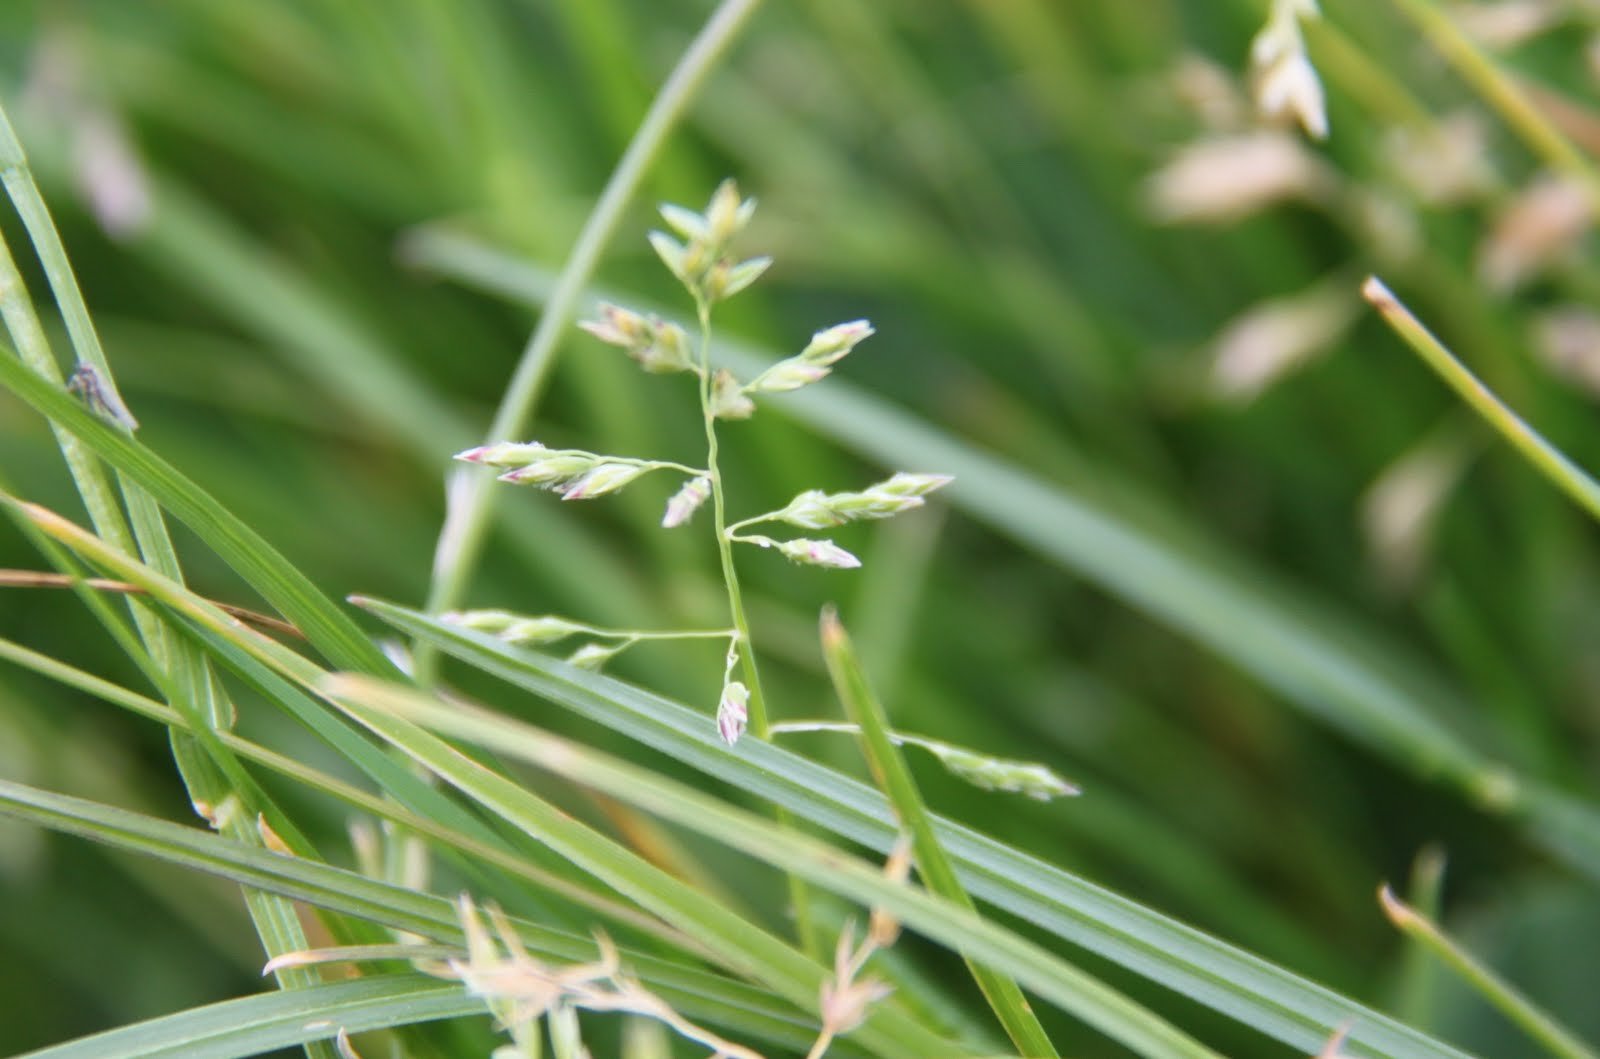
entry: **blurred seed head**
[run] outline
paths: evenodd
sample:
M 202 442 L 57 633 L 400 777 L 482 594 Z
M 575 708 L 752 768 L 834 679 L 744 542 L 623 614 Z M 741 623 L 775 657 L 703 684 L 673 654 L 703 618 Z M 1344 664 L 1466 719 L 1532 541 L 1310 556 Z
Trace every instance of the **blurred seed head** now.
M 1324 165 L 1292 137 L 1280 132 L 1266 131 L 1237 136 L 1205 138 L 1182 148 L 1168 163 L 1150 177 L 1145 188 L 1146 208 L 1156 222 L 1169 224 L 1230 224 L 1273 205 L 1288 201 L 1319 201 L 1332 189 L 1333 178 Z
M 1361 503 L 1361 524 L 1378 576 L 1387 587 L 1401 592 L 1414 583 L 1424 564 L 1432 542 L 1433 530 L 1443 504 L 1465 469 L 1469 453 L 1468 445 L 1453 431 L 1430 436 L 1392 462 L 1369 487 Z
M 1358 226 L 1365 243 L 1382 262 L 1391 266 L 1412 262 L 1425 248 L 1423 233 L 1415 210 L 1409 202 L 1403 201 L 1399 195 L 1374 185 L 1352 188 L 1348 201 L 1354 223 Z
M 1360 301 L 1341 283 L 1320 283 L 1296 295 L 1262 301 L 1228 323 L 1212 345 L 1210 390 L 1221 399 L 1241 403 L 1253 400 L 1274 383 L 1328 350 L 1342 337 L 1356 317 Z
M 1494 188 L 1496 179 L 1490 160 L 1487 132 L 1482 116 L 1471 110 L 1459 110 L 1423 128 L 1397 126 L 1384 133 L 1381 151 L 1386 169 L 1423 204 L 1435 207 L 1453 206 L 1479 199 Z
M 1593 396 L 1600 397 L 1600 313 L 1584 306 L 1566 305 L 1547 310 L 1535 317 L 1533 322 L 1534 350 L 1540 361 L 1556 376 L 1582 388 Z
M 1189 52 L 1181 56 L 1168 75 L 1169 89 L 1179 102 L 1194 115 L 1202 127 L 1215 133 L 1233 133 L 1244 127 L 1248 122 L 1249 105 L 1239 89 L 1235 75 L 1224 67 L 1197 53 Z
M 1510 50 L 1544 33 L 1566 18 L 1571 10 L 1571 5 L 1544 0 L 1497 0 L 1497 2 L 1457 3 L 1451 4 L 1449 16 L 1460 30 L 1486 48 L 1496 51 Z
M 1510 293 L 1538 274 L 1567 259 L 1593 224 L 1596 204 L 1587 189 L 1576 180 L 1547 174 L 1537 178 L 1500 213 L 1479 249 L 1477 267 L 1482 281 L 1498 294 Z
M 147 226 L 153 210 L 149 174 L 120 116 L 93 92 L 84 73 L 83 53 L 71 32 L 49 32 L 31 55 L 27 81 L 22 90 L 23 106 L 42 115 L 52 127 L 67 130 L 71 179 L 106 235 L 118 240 L 136 236 Z

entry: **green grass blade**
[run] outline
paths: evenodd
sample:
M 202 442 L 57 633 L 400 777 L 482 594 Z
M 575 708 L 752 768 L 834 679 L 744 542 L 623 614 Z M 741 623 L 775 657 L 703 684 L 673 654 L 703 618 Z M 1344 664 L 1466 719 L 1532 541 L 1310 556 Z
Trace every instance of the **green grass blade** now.
M 822 648 L 836 693 L 852 720 L 859 726 L 862 744 L 874 778 L 889 800 L 900 823 L 911 835 L 917 870 L 928 890 L 954 905 L 970 912 L 976 911 L 933 828 L 931 818 L 897 744 L 890 738 L 887 717 L 868 683 L 853 646 L 836 613 L 830 608 L 824 612 L 821 623 Z M 1014 979 L 968 957 L 968 966 L 984 995 L 1022 1056 L 1054 1056 L 1058 1054 Z
M 339 868 L 268 851 L 122 809 L 0 780 L 0 818 L 11 818 L 194 869 L 248 886 L 452 944 L 465 943 L 454 905 L 443 898 L 374 880 Z M 769 992 L 671 961 L 624 951 L 623 964 L 654 990 L 687 1013 L 788 1046 L 806 1047 L 814 1034 L 809 1017 L 799 1016 L 791 1005 L 773 1000 Z M 512 919 L 517 935 L 538 958 L 559 964 L 592 961 L 597 953 L 593 940 Z
M 1071 874 L 953 822 L 935 817 L 936 828 L 971 894 L 1294 1047 L 1314 1052 L 1340 1026 L 1350 1026 L 1352 1046 L 1371 1056 L 1392 1059 L 1462 1059 L 1462 1052 L 1321 986 Z M 392 605 L 366 599 L 361 605 L 408 634 L 430 638 L 447 653 L 666 754 L 707 775 L 783 805 L 816 826 L 886 853 L 897 836 L 887 805 L 878 793 L 850 778 L 770 744 L 750 743 L 731 756 L 720 743 L 709 716 L 615 679 L 577 669 Z
M 1216 1054 L 1145 1009 L 1033 943 L 963 907 L 884 878 L 877 867 L 817 839 L 794 832 L 679 783 L 512 720 L 457 702 L 447 706 L 425 695 L 363 677 L 336 677 L 325 690 L 347 706 L 400 714 L 436 731 L 512 756 L 636 806 L 766 862 L 849 899 L 884 908 L 918 932 L 974 960 L 1007 968 L 1032 990 L 1143 1056 L 1217 1059 Z M 868 1024 L 886 1019 L 882 1010 Z
M 136 440 L 104 423 L 60 389 L 32 374 L 14 358 L 0 355 L 0 383 L 42 414 L 71 431 L 96 453 L 150 492 L 158 502 L 197 534 L 337 666 L 368 672 L 393 672 L 393 666 L 346 616 L 264 539 L 193 482 Z
M 706 955 L 697 940 L 562 877 L 535 866 L 495 841 L 473 837 L 436 819 L 408 809 L 392 798 L 377 796 L 293 758 L 224 730 L 216 735 L 233 754 L 339 800 L 353 808 L 390 822 L 446 851 L 459 855 L 456 861 L 470 873 L 486 865 L 587 908 L 608 920 L 658 939 L 678 949 Z M 187 730 L 189 722 L 171 707 L 0 637 L 0 658 L 164 725 Z
M 483 1001 L 465 993 L 457 984 L 416 975 L 384 975 L 229 1000 L 138 1023 L 29 1053 L 18 1059 L 235 1059 L 334 1037 L 341 1027 L 351 1033 L 484 1013 Z
M 383 709 L 374 708 L 364 686 L 361 694 L 334 693 L 333 688 L 349 689 L 355 677 L 346 675 L 324 685 L 324 694 L 362 724 L 492 812 L 659 917 L 699 937 L 728 969 L 762 983 L 797 1006 L 815 1006 L 825 969 L 777 937 L 731 911 L 707 894 L 686 884 L 508 780 L 463 755 L 426 730 Z M 885 1008 L 860 1029 L 858 1040 L 882 1055 L 951 1056 L 955 1047 L 897 1011 Z M 375 685 L 389 694 L 390 685 Z

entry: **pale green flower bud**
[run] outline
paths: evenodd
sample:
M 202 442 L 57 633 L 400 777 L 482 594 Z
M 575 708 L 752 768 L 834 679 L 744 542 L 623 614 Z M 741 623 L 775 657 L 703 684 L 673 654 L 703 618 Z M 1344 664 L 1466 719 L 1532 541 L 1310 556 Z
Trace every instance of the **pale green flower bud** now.
M 525 466 L 542 458 L 549 451 L 539 442 L 518 443 L 510 442 L 500 442 L 495 444 L 474 447 L 455 454 L 454 459 L 489 466 L 513 468 Z
M 799 356 L 803 360 L 809 363 L 825 366 L 834 364 L 852 351 L 857 344 L 874 334 L 874 330 L 867 320 L 863 319 L 837 325 L 814 334 L 812 339 Z
M 445 613 L 440 619 L 450 624 L 490 634 L 507 643 L 519 646 L 535 646 L 555 642 L 583 630 L 582 626 L 556 616 L 526 616 L 499 609 L 485 609 Z
M 819 540 L 802 538 L 776 543 L 778 550 L 795 562 L 838 569 L 860 568 L 860 560 L 851 553 L 837 546 L 830 540 Z
M 921 497 L 942 488 L 953 481 L 953 476 L 945 475 L 898 472 L 889 479 L 869 487 L 867 492 L 908 497 Z
M 818 490 L 807 491 L 794 498 L 787 507 L 771 517 L 790 524 L 812 529 L 831 527 L 857 520 L 885 518 L 924 505 L 923 496 L 953 480 L 947 476 L 900 473 L 885 481 L 875 484 L 864 491 L 826 494 Z
M 755 199 L 741 200 L 736 182 L 730 178 L 721 183 L 711 197 L 704 216 L 707 233 L 706 242 L 718 249 L 724 247 L 745 227 L 753 213 L 755 206 Z
M 600 462 L 600 457 L 590 453 L 575 451 L 553 451 L 529 464 L 500 475 L 498 480 L 513 484 L 528 484 L 553 487 L 594 469 Z
M 625 648 L 626 644 L 612 646 L 590 643 L 582 646 L 565 660 L 569 663 L 580 668 L 598 670 L 615 655 Z
M 571 482 L 561 496 L 563 500 L 591 499 L 616 491 L 646 472 L 648 468 L 633 464 L 615 463 L 601 463 Z
M 785 509 L 775 517 L 790 524 L 809 529 L 818 529 L 840 525 L 846 521 L 833 507 L 830 502 L 831 498 L 820 490 L 810 490 L 795 497 Z
M 819 381 L 830 373 L 830 369 L 822 365 L 808 362 L 798 356 L 781 361 L 765 371 L 747 387 L 753 392 L 770 393 L 788 392 Z
M 674 528 L 686 523 L 709 496 L 711 484 L 708 477 L 696 477 L 688 482 L 670 498 L 661 524 L 663 528 Z
M 731 373 L 725 369 L 717 370 L 713 378 L 710 406 L 713 417 L 723 419 L 747 419 L 755 412 L 755 403 L 744 393 L 745 389 Z
M 686 240 L 703 242 L 709 239 L 711 231 L 704 216 L 684 207 L 668 203 L 658 206 L 660 215 L 667 224 Z
M 724 685 L 717 712 L 716 722 L 719 735 L 727 745 L 734 746 L 745 730 L 748 722 L 748 690 L 742 682 L 731 681 Z
M 706 278 L 706 294 L 713 300 L 722 300 L 733 296 L 752 284 L 771 266 L 773 259 L 765 256 L 750 259 L 736 264 L 718 263 Z
M 648 234 L 648 240 L 662 261 L 673 275 L 686 285 L 692 286 L 695 278 L 690 275 L 684 266 L 687 255 L 687 247 L 665 233 L 651 230 Z
M 1078 795 L 1080 790 L 1043 765 L 985 756 L 974 752 L 946 745 L 929 742 L 923 745 L 953 774 L 985 790 L 1019 793 L 1036 800 L 1045 801 L 1058 797 Z

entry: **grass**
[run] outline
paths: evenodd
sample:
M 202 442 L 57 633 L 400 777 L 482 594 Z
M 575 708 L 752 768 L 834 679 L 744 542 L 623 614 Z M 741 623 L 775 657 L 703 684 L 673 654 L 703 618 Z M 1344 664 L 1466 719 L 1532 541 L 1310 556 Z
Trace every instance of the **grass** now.
M 1600 841 L 1591 633 L 1600 618 L 1594 527 L 1596 271 L 1584 208 L 1596 183 L 1582 12 L 1516 42 L 1489 39 L 1433 0 L 1331 5 L 1303 34 L 1329 103 L 1325 143 L 1288 133 L 1291 192 L 1213 223 L 1162 222 L 1153 177 L 1188 144 L 1256 129 L 1241 73 L 1267 4 L 930 5 L 314 0 L 258 5 L 27 2 L 0 12 L 2 183 L 0 422 L 0 630 L 0 1054 L 339 1054 L 342 1025 L 362 1055 L 478 1056 L 500 1043 L 481 998 L 400 958 L 289 967 L 263 987 L 268 956 L 307 947 L 444 943 L 472 965 L 456 895 L 499 905 L 529 958 L 560 969 L 596 959 L 595 929 L 615 939 L 624 969 L 681 1016 L 767 1056 L 831 1055 L 1315 1055 L 1343 1028 L 1345 1055 L 1592 1054 L 1600 1023 L 1571 983 L 1592 979 Z M 870 317 L 878 333 L 828 378 L 717 428 L 731 519 L 912 469 L 955 476 L 914 518 L 830 529 L 864 569 L 817 573 L 741 548 L 737 570 L 770 722 L 855 721 L 863 738 L 801 732 L 725 748 L 714 726 L 722 643 L 641 639 L 598 675 L 428 616 L 452 605 L 562 614 L 603 629 L 727 628 L 724 561 L 701 533 L 656 528 L 673 483 L 655 475 L 590 506 L 499 488 L 456 495 L 469 543 L 435 564 L 451 453 L 503 435 L 705 466 L 705 421 L 673 389 L 570 327 L 602 298 L 696 325 L 643 238 L 659 201 L 700 202 L 728 174 L 762 205 L 740 248 L 777 259 L 766 278 L 717 310 L 711 360 L 748 380 L 832 321 Z M 1054 768 L 1084 794 L 1046 803 L 969 787 L 894 731 Z M 654 1055 L 627 1020 L 587 1008 L 579 1023 L 593 1055 Z M 905 929 L 857 968 L 834 965 L 834 939 L 870 914 Z M 1382 908 L 1374 891 L 1406 880 L 1424 848 L 1426 894 Z M 883 872 L 901 826 L 913 836 L 916 887 Z M 567 1002 L 643 1004 L 626 986 L 584 984 Z M 282 618 L 302 636 L 244 624 L 219 604 Z M 1434 138 L 1463 113 L 1471 147 L 1456 156 Z M 408 643 L 426 688 L 405 685 L 391 658 Z M 1570 189 L 1529 197 L 1547 167 Z M 1328 312 L 1285 315 L 1309 291 Z

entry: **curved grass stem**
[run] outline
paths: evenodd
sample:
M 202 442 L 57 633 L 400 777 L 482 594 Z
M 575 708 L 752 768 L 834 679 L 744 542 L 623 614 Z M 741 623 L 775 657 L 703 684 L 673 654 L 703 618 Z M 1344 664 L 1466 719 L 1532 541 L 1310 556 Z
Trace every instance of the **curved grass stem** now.
M 1600 483 L 1576 465 L 1510 409 L 1480 380 L 1419 320 L 1406 308 L 1381 280 L 1372 275 L 1364 283 L 1362 293 L 1395 332 L 1481 417 L 1503 437 L 1536 469 L 1595 519 L 1600 520 Z

